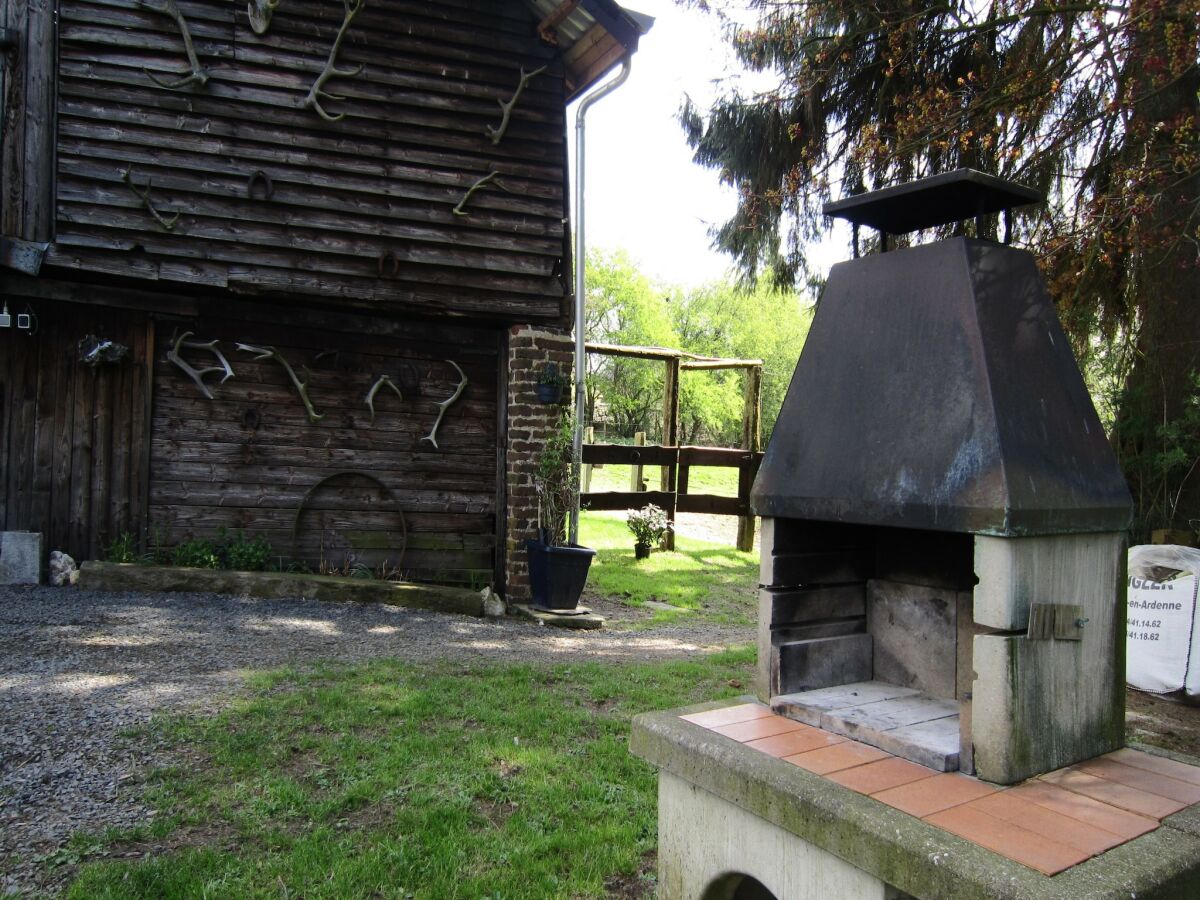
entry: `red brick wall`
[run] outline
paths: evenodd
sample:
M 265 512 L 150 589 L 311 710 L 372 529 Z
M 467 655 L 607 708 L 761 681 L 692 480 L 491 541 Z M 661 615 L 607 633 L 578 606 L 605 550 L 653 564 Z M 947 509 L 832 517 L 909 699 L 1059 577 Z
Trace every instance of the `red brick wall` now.
M 525 326 L 514 326 L 509 336 L 508 423 L 506 466 L 507 507 L 505 545 L 507 600 L 521 602 L 529 599 L 529 587 L 525 541 L 537 536 L 537 496 L 534 481 L 537 457 L 546 438 L 563 407 L 538 403 L 536 392 L 537 375 L 546 362 L 556 363 L 560 372 L 572 373 L 574 364 L 573 339 L 569 333 Z

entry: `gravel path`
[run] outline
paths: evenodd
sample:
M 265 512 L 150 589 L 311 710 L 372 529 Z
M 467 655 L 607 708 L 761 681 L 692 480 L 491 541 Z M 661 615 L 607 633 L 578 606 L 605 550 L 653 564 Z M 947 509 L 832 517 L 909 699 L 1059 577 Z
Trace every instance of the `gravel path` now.
M 753 640 L 753 629 L 723 629 L 684 622 L 652 631 L 566 632 L 508 620 L 498 622 L 377 605 L 240 599 L 207 594 L 92 593 L 73 588 L 0 588 L 0 894 L 47 890 L 44 859 L 60 851 L 74 830 L 130 826 L 147 821 L 152 813 L 138 802 L 137 784 L 146 770 L 166 762 L 163 749 L 124 735 L 129 729 L 146 723 L 157 712 L 185 710 L 216 711 L 243 683 L 241 671 L 326 660 L 353 661 L 376 657 L 397 657 L 415 663 L 438 658 L 565 661 L 626 661 L 676 658 Z M 618 612 L 592 600 L 599 613 Z

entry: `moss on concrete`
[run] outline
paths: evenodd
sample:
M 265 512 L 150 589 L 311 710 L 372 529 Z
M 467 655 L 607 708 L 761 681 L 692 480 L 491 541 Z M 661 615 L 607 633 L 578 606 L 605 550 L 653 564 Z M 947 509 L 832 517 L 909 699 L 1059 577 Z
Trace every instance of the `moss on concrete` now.
M 149 566 L 89 561 L 81 566 L 80 585 L 91 591 L 203 592 L 272 599 L 296 597 L 326 601 L 351 601 L 380 603 L 475 616 L 483 616 L 483 603 L 479 593 L 471 590 L 430 585 L 291 573 L 245 572 L 166 566 Z

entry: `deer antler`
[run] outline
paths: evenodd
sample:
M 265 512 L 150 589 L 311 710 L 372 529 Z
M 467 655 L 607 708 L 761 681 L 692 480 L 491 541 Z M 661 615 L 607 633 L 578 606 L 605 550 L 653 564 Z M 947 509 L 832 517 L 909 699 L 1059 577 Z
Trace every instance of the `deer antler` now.
M 522 66 L 519 83 L 511 99 L 508 102 L 497 100 L 502 112 L 502 117 L 499 127 L 487 126 L 485 132 L 491 139 L 492 145 L 498 145 L 503 138 L 510 123 L 511 114 L 523 91 L 532 79 L 546 70 L 549 66 L 543 66 L 527 74 Z
M 210 76 L 200 63 L 186 20 L 174 0 L 138 0 L 141 5 L 151 10 L 171 17 L 177 24 L 181 33 L 191 70 L 189 74 L 176 81 L 168 82 L 161 80 L 146 69 L 142 69 L 150 79 L 160 86 L 172 90 L 178 90 L 197 86 L 204 89 Z
M 403 402 L 404 397 L 399 387 L 392 381 L 388 375 L 384 374 L 379 377 L 369 390 L 366 397 L 366 401 L 371 413 L 371 421 L 374 422 L 376 414 L 374 403 L 375 396 L 381 387 L 386 386 L 396 393 L 398 398 Z
M 143 208 L 148 211 L 161 227 L 168 231 L 172 231 L 177 223 L 181 214 L 177 212 L 169 219 L 165 218 L 155 206 L 151 198 L 152 180 L 148 177 L 145 188 L 140 188 L 133 182 L 132 167 L 122 173 L 123 181 L 137 197 L 141 199 Z
M 324 414 L 317 413 L 307 393 L 308 380 L 302 382 L 292 367 L 276 348 L 269 346 L 259 346 L 237 343 L 235 349 L 256 354 L 256 360 L 273 359 L 281 365 L 296 388 L 307 412 L 309 420 L 314 423 L 324 418 Z M 308 379 L 311 379 L 311 374 L 306 367 L 301 367 Z
M 252 30 L 258 35 L 265 35 L 270 26 L 273 13 L 280 5 L 283 0 L 249 0 L 247 12 Z
M 468 379 L 458 364 L 450 360 L 445 360 L 449 365 L 453 366 L 460 376 L 460 381 L 452 394 L 446 399 L 438 403 L 439 413 L 429 434 L 420 440 L 429 441 L 435 449 L 440 449 L 436 439 L 437 432 L 447 409 L 460 398 L 468 383 Z
M 477 191 L 490 184 L 506 192 L 511 191 L 499 182 L 494 180 L 498 173 L 493 171 L 487 175 L 477 180 L 469 189 L 452 211 L 456 216 L 466 216 L 470 214 L 465 210 L 466 204 Z
M 365 0 L 343 0 L 345 15 L 343 23 L 334 41 L 326 65 L 310 89 L 308 94 L 302 103 L 302 107 L 314 109 L 324 120 L 335 122 L 343 118 L 345 114 L 329 115 L 321 105 L 322 99 L 341 100 L 345 98 L 323 90 L 326 83 L 331 77 L 354 77 L 363 71 L 363 65 L 348 69 L 338 69 L 336 63 L 339 50 L 353 20 L 365 5 Z
M 217 347 L 218 341 L 214 340 L 207 343 L 187 340 L 193 333 L 189 331 L 179 335 L 173 346 L 166 354 L 166 358 L 190 377 L 207 399 L 214 400 L 214 395 L 203 379 L 208 374 L 224 372 L 224 375 L 218 383 L 222 384 L 235 374 L 228 361 Z M 221 365 L 197 370 L 184 360 L 180 354 L 181 348 L 207 350 L 215 356 Z

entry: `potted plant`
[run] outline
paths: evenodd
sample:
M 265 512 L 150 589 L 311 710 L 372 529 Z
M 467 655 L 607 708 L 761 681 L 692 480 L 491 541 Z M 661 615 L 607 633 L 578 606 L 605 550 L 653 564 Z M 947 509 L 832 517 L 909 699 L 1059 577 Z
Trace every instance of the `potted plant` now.
M 537 373 L 536 390 L 539 402 L 546 404 L 560 404 L 569 382 L 566 376 L 559 372 L 557 365 L 552 362 L 546 362 Z
M 649 557 L 653 546 L 659 544 L 672 527 L 665 510 L 653 504 L 649 504 L 640 510 L 628 510 L 627 515 L 627 526 L 635 537 L 635 558 L 641 560 Z
M 595 550 L 567 543 L 566 529 L 567 519 L 576 500 L 578 486 L 572 461 L 573 439 L 573 417 L 564 410 L 538 457 L 535 481 L 538 497 L 538 514 L 539 536 L 526 542 L 533 605 L 538 608 L 562 612 L 576 609 Z

